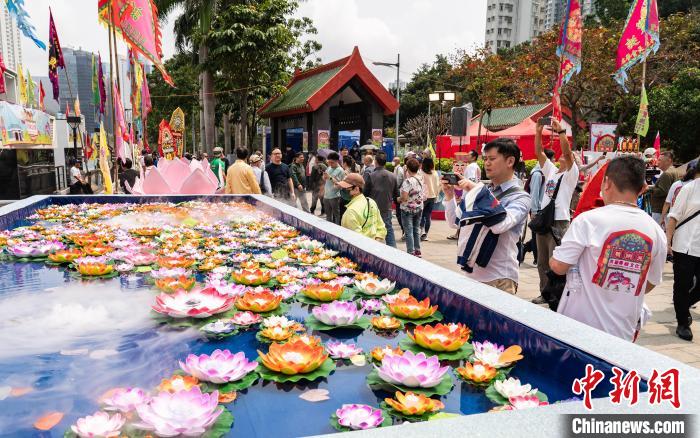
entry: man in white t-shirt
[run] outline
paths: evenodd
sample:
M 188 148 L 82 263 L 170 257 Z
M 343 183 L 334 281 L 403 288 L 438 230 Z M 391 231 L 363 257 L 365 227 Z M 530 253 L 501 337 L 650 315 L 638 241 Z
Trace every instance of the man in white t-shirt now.
M 539 277 L 540 294 L 547 282 L 548 263 L 556 246 L 558 246 L 570 223 L 570 203 L 578 182 L 579 170 L 577 166 L 564 129 L 557 120 L 551 119 L 551 130 L 558 134 L 562 153 L 558 160 L 559 168 L 547 157 L 542 146 L 542 131 L 544 126 L 540 119 L 537 124 L 535 142 L 536 154 L 543 176 L 544 186 L 540 209 L 545 209 L 554 197 L 555 199 L 555 220 L 549 232 L 536 235 L 536 242 L 538 250 L 537 265 Z M 532 301 L 539 304 L 545 302 L 541 295 Z
M 557 311 L 562 314 L 626 340 L 635 341 L 641 320 L 645 294 L 661 283 L 666 254 L 666 236 L 658 224 L 647 214 L 636 206 L 637 197 L 646 190 L 645 177 L 645 163 L 640 159 L 629 155 L 613 159 L 608 166 L 601 189 L 605 206 L 581 214 L 572 222 L 561 243 L 555 250 L 549 264 L 554 273 L 566 276 L 566 284 Z
M 467 165 L 464 171 L 464 177 L 468 179 L 473 182 L 478 183 L 481 178 L 481 170 L 477 162 L 479 155 L 476 150 L 470 150 L 466 158 Z

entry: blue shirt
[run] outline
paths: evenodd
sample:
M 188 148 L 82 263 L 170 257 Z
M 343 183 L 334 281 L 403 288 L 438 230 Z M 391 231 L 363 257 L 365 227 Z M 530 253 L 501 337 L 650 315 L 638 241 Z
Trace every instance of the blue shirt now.
M 544 192 L 544 187 L 543 183 L 544 177 L 543 173 L 539 164 L 538 164 L 532 169 L 531 174 L 529 187 L 531 196 L 531 206 L 530 211 L 534 213 L 538 212 L 541 208 L 541 204 Z
M 335 169 L 329 166 L 325 172 L 331 177 L 326 180 L 325 184 L 324 193 L 324 199 L 334 199 L 340 197 L 340 189 L 335 184 L 335 182 L 339 182 L 343 180 L 345 176 L 345 172 L 341 166 L 337 166 Z

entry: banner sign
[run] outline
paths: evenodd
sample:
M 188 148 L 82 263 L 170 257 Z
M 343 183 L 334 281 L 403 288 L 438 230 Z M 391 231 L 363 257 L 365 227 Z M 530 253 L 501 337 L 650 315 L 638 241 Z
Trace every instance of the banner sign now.
M 372 139 L 372 143 L 376 146 L 381 147 L 383 142 L 383 130 L 381 129 L 372 129 L 372 133 L 371 137 Z
M 174 142 L 175 146 L 175 154 L 179 157 L 184 156 L 185 144 L 185 117 L 184 113 L 181 108 L 177 107 L 173 112 L 170 121 L 169 125 L 172 132 Z
M 173 136 L 173 132 L 168 122 L 164 118 L 159 125 L 159 130 L 158 143 L 160 156 L 171 160 L 174 158 L 175 152 L 175 140 Z
M 617 124 L 601 123 L 592 123 L 590 129 L 590 150 L 600 152 L 611 152 L 615 149 L 616 143 L 616 134 Z
M 317 149 L 319 149 L 328 148 L 330 144 L 330 131 L 328 130 L 318 130 L 317 133 Z
M 27 108 L 4 101 L 0 101 L 0 134 L 3 147 L 9 147 L 34 146 L 42 148 L 53 148 L 52 135 L 52 117 L 48 114 L 41 111 Z

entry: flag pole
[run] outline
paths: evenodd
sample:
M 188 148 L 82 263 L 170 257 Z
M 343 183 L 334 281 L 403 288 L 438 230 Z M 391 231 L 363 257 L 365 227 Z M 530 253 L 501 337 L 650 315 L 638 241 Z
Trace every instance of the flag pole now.
M 114 25 L 113 0 L 110 0 L 109 10 L 108 29 L 110 60 L 110 86 L 114 91 L 114 75 L 113 68 L 114 60 L 113 55 L 116 51 L 116 42 L 114 36 Z M 116 137 L 117 133 L 116 124 L 116 117 L 114 105 L 114 92 L 112 92 L 112 102 L 110 102 L 110 108 L 112 115 L 112 120 L 114 140 L 114 144 L 112 158 L 114 169 L 113 185 L 117 180 L 118 176 L 117 172 L 116 151 Z M 116 184 L 117 188 L 118 190 L 118 184 Z
M 117 96 L 113 96 L 113 110 L 114 142 L 115 149 L 114 164 L 115 162 L 114 171 L 115 193 L 119 193 L 118 174 L 118 167 L 117 162 L 118 158 L 116 152 L 117 139 L 116 120 L 116 99 L 121 99 L 121 91 L 120 70 L 119 57 L 117 47 L 117 43 L 116 30 L 114 24 L 111 25 L 111 35 L 114 46 L 114 57 L 116 66 L 117 92 Z M 115 0 L 111 0 L 112 4 Z M 112 22 L 113 20 L 113 14 L 112 16 Z
M 645 57 L 642 63 L 642 79 L 641 83 L 643 91 L 645 87 L 646 77 L 646 59 Z M 640 134 L 637 134 L 637 151 L 639 152 L 641 149 L 641 138 Z

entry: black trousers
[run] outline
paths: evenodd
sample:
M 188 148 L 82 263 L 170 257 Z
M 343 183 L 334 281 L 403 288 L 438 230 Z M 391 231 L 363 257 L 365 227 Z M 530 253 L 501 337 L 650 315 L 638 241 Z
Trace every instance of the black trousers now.
M 691 255 L 680 253 L 673 251 L 673 266 L 674 276 L 673 293 L 674 307 L 677 321 L 679 325 L 687 325 L 690 314 L 689 310 L 691 306 L 700 301 L 700 257 L 696 257 Z

